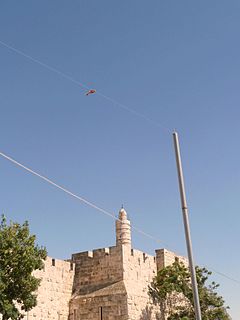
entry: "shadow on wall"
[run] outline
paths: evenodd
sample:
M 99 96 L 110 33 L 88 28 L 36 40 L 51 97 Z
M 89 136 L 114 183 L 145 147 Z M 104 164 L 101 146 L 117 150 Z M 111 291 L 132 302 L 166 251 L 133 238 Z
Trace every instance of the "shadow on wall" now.
M 139 319 L 140 320 L 162 320 L 163 318 L 162 319 L 159 312 L 157 312 L 153 311 L 153 307 L 151 306 L 146 306 L 142 311 L 141 315 Z

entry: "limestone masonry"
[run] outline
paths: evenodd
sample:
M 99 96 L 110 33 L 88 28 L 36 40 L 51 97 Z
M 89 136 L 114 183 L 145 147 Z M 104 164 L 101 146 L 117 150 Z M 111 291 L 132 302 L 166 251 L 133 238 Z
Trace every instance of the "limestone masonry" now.
M 149 320 L 164 319 L 159 313 L 159 308 L 153 305 L 149 299 L 148 292 L 148 286 L 156 274 L 158 270 L 172 263 L 177 259 L 186 263 L 186 259 L 164 249 L 156 250 L 156 256 L 149 255 L 138 250 L 132 249 L 131 244 L 131 228 L 126 211 L 122 208 L 116 221 L 116 246 L 73 254 L 71 259 L 67 261 L 58 260 L 48 257 L 46 261 L 44 270 L 35 272 L 36 276 L 42 279 L 41 285 L 38 291 L 38 305 L 24 316 L 25 320 L 134 320 Z

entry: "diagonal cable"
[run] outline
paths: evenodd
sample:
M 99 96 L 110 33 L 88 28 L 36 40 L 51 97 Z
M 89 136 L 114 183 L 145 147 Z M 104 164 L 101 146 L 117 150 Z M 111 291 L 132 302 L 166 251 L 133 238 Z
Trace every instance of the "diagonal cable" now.
M 74 193 L 50 179 L 33 170 L 19 162 L 7 155 L 1 152 L 0 151 L 0 156 L 1 156 L 19 167 L 32 174 L 38 177 L 48 183 L 59 189 L 69 195 L 73 197 L 87 205 L 108 216 L 112 218 L 121 222 L 123 222 L 119 219 L 113 214 L 81 196 L 78 195 Z M 162 241 L 149 234 L 134 226 L 131 228 L 149 238 L 165 245 Z
M 8 44 L 0 40 L 0 44 L 5 47 L 20 55 L 45 68 L 61 76 L 75 84 L 87 90 L 90 90 L 91 88 L 85 84 L 81 82 L 80 82 L 71 76 L 61 71 L 56 68 L 49 65 L 35 58 L 19 49 Z M 155 125 L 155 126 L 159 127 L 166 132 L 169 133 L 171 132 L 167 127 L 160 123 L 135 110 L 102 93 L 97 90 L 96 89 L 96 94 L 112 103 L 122 109 L 136 116 L 145 120 L 150 123 Z

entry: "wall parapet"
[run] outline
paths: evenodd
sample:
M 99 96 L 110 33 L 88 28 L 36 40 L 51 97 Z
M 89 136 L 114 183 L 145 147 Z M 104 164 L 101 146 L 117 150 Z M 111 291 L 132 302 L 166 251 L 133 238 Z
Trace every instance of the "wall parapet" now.
M 75 262 L 83 261 L 86 259 L 91 258 L 95 259 L 96 258 L 103 258 L 106 256 L 115 256 L 115 255 L 120 253 L 121 251 L 121 246 L 111 246 L 109 247 L 102 248 L 96 249 L 91 250 L 93 251 L 86 251 L 72 254 L 72 261 Z

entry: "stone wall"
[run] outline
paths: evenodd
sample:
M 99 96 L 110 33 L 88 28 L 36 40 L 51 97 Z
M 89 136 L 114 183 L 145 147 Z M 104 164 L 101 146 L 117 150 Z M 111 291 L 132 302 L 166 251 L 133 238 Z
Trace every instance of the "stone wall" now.
M 70 306 L 70 315 L 69 320 L 128 320 L 127 293 L 123 281 L 113 284 L 106 287 L 85 295 L 78 295 L 74 297 L 71 301 Z
M 111 247 L 109 248 L 104 248 L 86 252 L 77 253 L 72 255 L 72 259 L 75 264 L 75 275 L 73 289 L 73 294 L 87 294 L 105 287 L 122 280 L 123 269 L 122 264 L 122 254 L 121 247 Z
M 188 265 L 188 261 L 185 257 L 177 255 L 175 253 L 165 249 L 157 249 L 159 250 L 155 250 L 156 254 L 156 259 L 157 271 L 167 266 L 172 264 L 176 261 L 182 262 L 183 263 L 187 266 Z
M 148 296 L 148 287 L 158 270 L 172 263 L 177 260 L 187 264 L 187 259 L 165 249 L 156 250 L 156 256 L 150 255 L 138 250 L 133 249 L 128 245 L 119 245 L 117 246 L 73 254 L 71 262 L 54 259 L 48 257 L 46 261 L 44 270 L 34 272 L 36 276 L 42 279 L 41 285 L 38 291 L 38 305 L 25 316 L 24 320 L 148 320 L 165 319 L 163 315 L 160 317 L 159 312 L 159 308 L 153 305 Z
M 34 272 L 35 276 L 42 279 L 41 285 L 38 290 L 38 302 L 37 306 L 27 313 L 23 320 L 68 320 L 69 310 L 69 302 L 72 294 L 72 290 L 74 274 L 74 264 L 70 262 L 54 259 L 47 257 L 45 262 L 45 266 L 43 270 L 38 270 Z
M 127 293 L 128 314 L 130 320 L 146 320 L 165 319 L 164 315 L 161 315 L 159 308 L 154 305 L 150 299 L 148 293 L 148 287 L 159 270 L 176 261 L 180 261 L 187 265 L 187 259 L 172 252 L 165 249 L 156 250 L 156 256 L 152 256 L 141 251 L 133 249 L 123 246 L 123 278 Z
M 133 249 L 128 245 L 118 245 L 118 246 L 74 254 L 71 256 L 76 265 L 73 292 L 73 296 L 70 303 L 70 320 L 149 320 L 164 319 L 163 314 L 160 318 L 160 312 L 159 307 L 154 306 L 148 295 L 148 287 L 153 279 L 156 275 L 158 270 L 172 263 L 176 260 L 186 262 L 185 258 L 178 256 L 174 253 L 164 249 L 156 250 L 156 256 L 152 256 L 141 251 Z
M 149 298 L 148 291 L 148 287 L 151 282 L 157 271 L 156 265 L 156 261 L 155 257 L 138 250 L 133 249 L 129 250 L 127 247 L 123 247 L 123 257 L 124 281 L 126 288 L 127 293 L 127 297 L 128 311 L 129 319 L 134 320 L 144 320 L 157 319 L 159 311 L 152 303 Z
M 175 261 L 183 261 L 187 266 L 187 260 L 165 249 L 156 250 L 156 256 L 152 256 L 143 252 L 131 248 L 131 225 L 125 210 L 121 208 L 116 224 L 116 246 L 78 253 L 73 254 L 70 262 L 57 260 L 48 257 L 45 263 L 45 269 L 34 273 L 37 277 L 42 278 L 42 282 L 38 292 L 38 305 L 25 316 L 24 320 L 150 320 L 165 319 L 165 314 L 160 314 L 159 307 L 154 306 L 148 295 L 148 287 L 159 270 L 171 264 Z
M 127 295 L 123 280 L 122 246 L 113 246 L 115 247 L 104 248 L 86 252 L 77 253 L 72 255 L 72 259 L 76 265 L 75 270 L 75 275 L 73 287 L 73 296 L 70 305 L 70 320 L 76 320 L 80 319 L 89 320 L 108 320 L 116 319 L 127 320 Z
M 134 320 L 153 320 L 157 318 L 158 308 L 152 305 L 148 295 L 148 286 L 157 272 L 156 261 L 155 257 L 133 249 L 127 245 L 119 245 L 115 247 L 99 249 L 92 252 L 86 252 L 75 254 L 71 257 L 76 264 L 76 268 L 74 284 L 74 294 L 70 304 L 70 320 L 125 320 L 129 319 Z
M 46 261 L 44 270 L 34 272 L 36 276 L 42 279 L 38 292 L 38 305 L 25 316 L 24 320 L 150 320 L 165 319 L 165 313 L 160 315 L 159 307 L 154 306 L 148 295 L 148 287 L 159 270 L 171 264 L 175 261 L 183 261 L 187 266 L 187 260 L 165 249 L 156 250 L 156 256 L 152 256 L 143 252 L 131 248 L 131 224 L 127 217 L 127 212 L 121 207 L 116 223 L 116 246 L 78 253 L 73 254 L 71 261 L 66 261 L 56 260 L 48 257 Z

